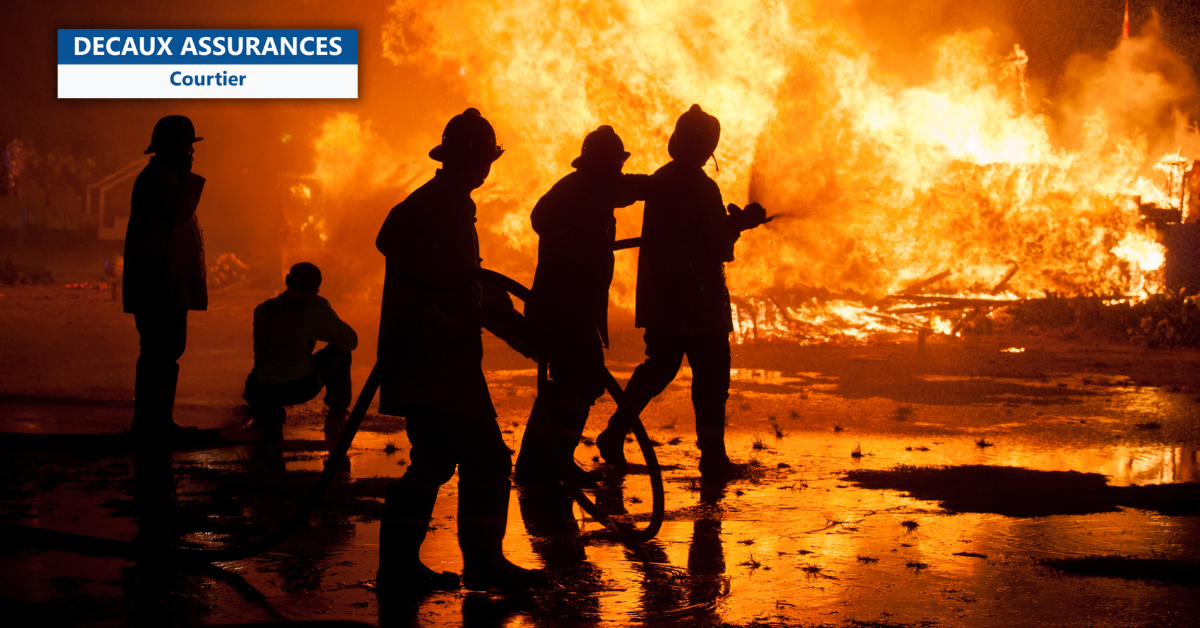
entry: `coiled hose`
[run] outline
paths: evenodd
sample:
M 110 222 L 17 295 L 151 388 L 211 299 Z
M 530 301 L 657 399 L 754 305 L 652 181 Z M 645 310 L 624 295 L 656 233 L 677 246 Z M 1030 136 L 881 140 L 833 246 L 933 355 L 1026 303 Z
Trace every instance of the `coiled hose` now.
M 569 471 L 573 463 L 560 456 L 555 458 L 561 481 L 572 497 L 588 515 L 603 525 L 625 542 L 634 546 L 654 538 L 660 529 L 663 521 L 665 509 L 665 498 L 661 468 L 653 445 L 640 419 L 639 414 L 628 400 L 622 388 L 610 371 L 604 367 L 605 387 L 619 408 L 630 409 L 626 414 L 645 460 L 651 483 L 652 493 L 652 508 L 651 519 L 646 528 L 640 530 L 631 526 L 618 524 L 599 508 L 581 489 Z M 496 272 L 484 269 L 480 280 L 502 288 L 528 304 L 534 297 L 532 291 L 513 279 Z M 546 374 L 545 363 L 539 363 L 539 389 L 544 382 Z M 557 452 L 557 447 L 547 440 L 541 445 Z

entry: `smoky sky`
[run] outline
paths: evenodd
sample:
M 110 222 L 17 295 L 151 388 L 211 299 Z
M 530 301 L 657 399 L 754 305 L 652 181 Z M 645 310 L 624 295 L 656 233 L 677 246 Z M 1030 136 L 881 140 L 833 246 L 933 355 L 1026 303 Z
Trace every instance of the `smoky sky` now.
M 39 150 L 63 150 L 95 161 L 98 177 L 127 163 L 145 149 L 155 119 L 170 113 L 191 115 L 206 142 L 198 146 L 197 168 L 215 181 L 206 198 L 206 209 L 226 219 L 209 222 L 209 235 L 231 249 L 255 245 L 254 238 L 271 237 L 283 179 L 314 170 L 312 144 L 326 118 L 344 110 L 364 115 L 394 149 L 424 153 L 445 120 L 468 104 L 466 89 L 452 74 L 395 65 L 381 56 L 381 27 L 388 20 L 391 0 L 216 0 L 212 1 L 86 0 L 62 3 L 43 0 L 7 0 L 0 9 L 0 145 L 18 137 Z M 359 29 L 360 99 L 350 101 L 57 100 L 55 29 L 90 27 L 159 28 L 206 27 L 243 28 L 335 27 Z M 968 3 L 954 0 L 859 0 L 837 5 L 840 13 L 851 15 L 883 65 L 903 76 L 907 59 L 939 36 L 958 30 L 991 29 L 1000 39 L 1021 45 L 1029 54 L 1028 76 L 1051 99 L 1073 55 L 1101 56 L 1115 46 L 1120 36 L 1124 2 L 1071 0 Z M 1130 3 L 1131 28 L 1136 35 L 1158 13 L 1164 42 L 1192 68 L 1200 67 L 1200 6 L 1190 0 L 1157 0 Z M 1184 112 L 1196 118 L 1195 106 Z
M 409 149 L 403 142 L 411 128 L 440 128 L 445 118 L 461 109 L 459 87 L 414 68 L 397 67 L 380 56 L 380 33 L 390 2 L 383 0 L 342 0 L 206 1 L 160 2 L 140 0 L 59 2 L 8 0 L 0 12 L 0 147 L 17 137 L 40 152 L 64 152 L 96 162 L 95 177 L 104 176 L 143 154 L 155 121 L 168 113 L 191 116 L 204 141 L 197 144 L 196 171 L 210 178 L 205 193 L 205 235 L 211 249 L 241 251 L 260 247 L 277 237 L 280 199 L 298 175 L 313 172 L 313 141 L 321 132 L 323 120 L 340 112 L 359 113 L 372 120 L 375 132 L 395 140 L 396 149 Z M 360 97 L 356 100 L 58 100 L 56 96 L 56 28 L 158 28 L 295 28 L 306 27 L 355 28 L 359 34 Z
M 394 117 L 407 119 L 448 108 L 434 105 L 458 95 L 454 84 L 441 85 L 428 74 L 395 67 L 380 56 L 380 26 L 387 16 L 391 0 L 232 0 L 170 2 L 141 0 L 88 0 L 71 2 L 8 0 L 0 11 L 0 75 L 4 96 L 0 100 L 0 139 L 24 136 L 52 143 L 83 144 L 95 151 L 106 145 L 125 153 L 145 141 L 146 127 L 164 111 L 184 110 L 241 117 L 251 134 L 265 123 L 271 132 L 293 120 L 319 118 L 321 114 L 367 107 L 393 111 Z M 170 28 L 175 27 L 343 27 L 360 29 L 360 101 L 297 101 L 283 102 L 225 101 L 59 101 L 56 97 L 55 29 L 90 27 Z M 1101 55 L 1114 47 L 1121 34 L 1123 1 L 1067 0 L 963 3 L 955 0 L 858 0 L 850 4 L 862 30 L 878 45 L 875 51 L 883 62 L 901 59 L 944 33 L 986 27 L 1021 45 L 1029 54 L 1029 78 L 1045 83 L 1051 90 L 1071 57 L 1077 54 Z M 1150 2 L 1133 1 L 1130 6 L 1131 23 L 1135 34 L 1151 20 L 1151 11 L 1160 13 L 1164 42 L 1193 68 L 1200 66 L 1200 3 L 1184 0 L 1157 0 Z M 387 85 L 406 84 L 402 97 L 386 103 L 376 101 L 396 95 Z M 280 166 L 305 169 L 307 164 L 283 162 Z
M 1020 45 L 1029 55 L 1029 77 L 1053 86 L 1071 57 L 1078 54 L 1099 56 L 1114 48 L 1121 35 L 1125 3 L 1121 0 L 1016 0 L 1008 2 L 961 2 L 953 0 L 856 0 L 853 6 L 863 29 L 882 46 L 877 51 L 883 61 L 900 58 L 926 44 L 930 40 L 948 32 L 986 27 Z M 1158 0 L 1151 2 L 1134 0 L 1129 4 L 1131 31 L 1135 36 L 1151 21 L 1153 12 L 1158 12 L 1163 29 L 1162 36 L 1170 49 L 1183 56 L 1192 68 L 1200 66 L 1200 5 L 1190 0 Z

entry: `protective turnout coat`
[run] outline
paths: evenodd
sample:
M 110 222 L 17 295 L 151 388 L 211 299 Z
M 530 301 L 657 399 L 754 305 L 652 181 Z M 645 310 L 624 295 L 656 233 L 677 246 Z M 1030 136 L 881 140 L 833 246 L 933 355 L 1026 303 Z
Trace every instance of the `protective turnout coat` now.
M 201 228 L 195 214 L 205 181 L 203 177 L 189 172 L 179 176 L 155 156 L 136 178 L 132 194 L 130 218 L 124 248 L 125 267 L 123 283 L 123 309 L 128 313 L 161 309 L 207 310 L 206 271 Z
M 531 214 L 532 227 L 539 236 L 538 263 L 532 290 L 537 299 L 527 307 L 527 314 L 537 322 L 550 325 L 595 326 L 607 347 L 608 342 L 607 315 L 609 292 L 614 266 L 613 246 L 616 233 L 615 207 L 624 207 L 644 198 L 650 177 L 646 175 L 625 174 L 604 184 L 576 170 L 560 179 L 537 203 Z
M 724 263 L 734 260 L 734 245 L 740 234 L 731 224 L 717 184 L 699 167 L 690 167 L 673 160 L 653 174 L 646 201 L 642 229 L 642 242 L 639 256 L 636 302 L 636 326 L 688 334 L 733 329 L 729 297 L 725 282 Z
M 482 321 L 479 248 L 475 224 L 476 207 L 467 190 L 453 187 L 442 170 L 389 212 L 375 243 L 387 259 L 377 359 L 384 370 L 380 391 L 380 413 L 404 416 L 415 403 L 462 416 L 492 418 L 496 417 L 482 369 Z

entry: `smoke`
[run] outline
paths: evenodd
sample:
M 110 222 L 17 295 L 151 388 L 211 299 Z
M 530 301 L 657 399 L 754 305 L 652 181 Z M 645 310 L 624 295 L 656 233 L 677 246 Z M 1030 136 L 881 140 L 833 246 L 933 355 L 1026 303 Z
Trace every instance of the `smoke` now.
M 1193 71 L 1179 54 L 1169 49 L 1162 38 L 1163 30 L 1159 13 L 1153 10 L 1152 17 L 1136 36 L 1120 41 L 1116 47 L 1104 55 L 1076 54 L 1068 60 L 1059 91 L 1061 106 L 1060 136 L 1066 144 L 1081 135 L 1085 121 L 1099 111 L 1104 113 L 1112 131 L 1120 135 L 1145 137 L 1150 155 L 1159 155 L 1185 147 L 1185 156 L 1200 158 L 1195 136 L 1186 114 L 1195 104 L 1197 92 Z

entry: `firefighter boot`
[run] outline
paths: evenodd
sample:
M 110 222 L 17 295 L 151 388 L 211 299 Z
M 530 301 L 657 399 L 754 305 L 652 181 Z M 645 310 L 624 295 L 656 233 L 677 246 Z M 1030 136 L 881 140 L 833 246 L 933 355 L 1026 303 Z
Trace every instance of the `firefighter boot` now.
M 552 433 L 554 420 L 552 404 L 549 400 L 551 394 L 544 391 L 536 397 L 523 435 L 519 453 L 515 465 L 514 482 L 521 486 L 546 486 L 556 481 L 557 473 L 554 460 L 550 457 L 555 454 Z
M 610 419 L 608 425 L 596 438 L 596 444 L 605 462 L 619 469 L 626 467 L 626 460 L 624 454 L 625 437 L 628 430 L 628 425 L 622 410 L 618 409 Z
M 724 439 L 725 427 L 724 405 L 695 408 L 696 415 L 697 444 L 701 454 L 699 469 L 703 478 L 716 479 L 732 479 L 745 473 L 746 465 L 734 464 L 727 456 Z
M 569 395 L 560 395 L 556 409 L 556 417 L 554 439 L 560 461 L 566 465 L 566 472 L 571 474 L 576 484 L 584 486 L 593 486 L 604 480 L 603 474 L 596 470 L 586 471 L 576 463 L 574 453 L 579 443 L 590 412 L 590 406 Z
M 635 375 L 630 381 L 625 390 L 625 406 L 618 406 L 617 410 L 610 418 L 607 426 L 597 437 L 596 444 L 604 461 L 618 469 L 624 469 L 626 465 L 624 450 L 626 435 L 632 428 L 632 424 L 640 413 L 655 395 L 654 391 L 648 390 L 645 382 L 636 376 L 639 371 L 635 370 Z M 637 367 L 641 370 L 645 365 Z
M 196 431 L 195 428 L 184 428 L 173 421 L 173 411 L 179 367 L 176 363 L 160 369 L 145 364 L 139 356 L 135 386 L 134 415 L 130 429 L 136 436 L 158 440 L 172 440 Z
M 459 588 L 459 576 L 451 572 L 435 572 L 420 562 L 419 551 L 427 532 L 438 493 L 438 487 L 420 487 L 405 484 L 401 481 L 389 483 L 386 493 L 383 517 L 381 521 L 379 542 L 380 554 L 376 582 L 382 593 L 384 589 L 399 594 L 413 594 L 431 590 L 452 590 Z
M 458 536 L 464 564 L 462 582 L 466 589 L 478 591 L 496 589 L 518 592 L 545 587 L 548 581 L 546 573 L 540 569 L 527 569 L 514 564 L 504 556 L 502 546 L 506 528 L 509 496 L 510 492 L 506 475 L 503 482 L 464 482 L 460 466 L 460 495 L 458 511 Z
M 265 406 L 257 410 L 255 417 L 255 422 L 263 428 L 263 442 L 276 443 L 283 439 L 283 434 L 282 429 L 286 419 L 286 409 L 283 405 L 275 405 Z
M 326 415 L 323 430 L 326 441 L 334 441 L 340 436 L 341 432 L 347 421 L 349 414 L 348 409 L 336 409 L 330 408 Z
M 574 462 L 574 454 L 588 417 L 589 406 L 567 395 L 559 394 L 552 396 L 543 394 L 536 399 L 522 442 L 521 451 L 516 463 L 514 481 L 524 487 L 551 487 L 558 481 L 561 463 L 577 484 L 593 485 L 604 478 L 597 472 L 585 471 Z M 543 401 L 552 397 L 555 401 Z

